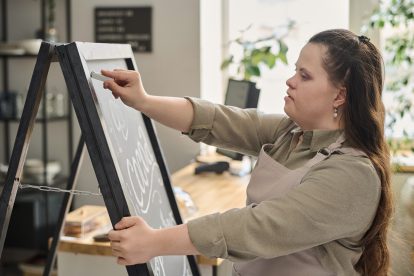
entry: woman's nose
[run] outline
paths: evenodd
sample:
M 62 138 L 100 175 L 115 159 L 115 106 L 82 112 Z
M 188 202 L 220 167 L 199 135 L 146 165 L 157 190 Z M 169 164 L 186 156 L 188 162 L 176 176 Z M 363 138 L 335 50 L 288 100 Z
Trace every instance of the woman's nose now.
M 294 76 L 292 76 L 292 77 L 286 80 L 286 85 L 290 88 L 294 88 Z

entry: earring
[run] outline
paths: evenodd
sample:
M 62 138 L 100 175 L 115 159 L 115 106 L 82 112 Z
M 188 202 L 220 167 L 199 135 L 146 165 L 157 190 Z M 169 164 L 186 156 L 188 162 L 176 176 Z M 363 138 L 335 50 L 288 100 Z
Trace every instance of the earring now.
M 336 118 L 338 117 L 338 108 L 335 107 L 334 110 L 333 117 Z

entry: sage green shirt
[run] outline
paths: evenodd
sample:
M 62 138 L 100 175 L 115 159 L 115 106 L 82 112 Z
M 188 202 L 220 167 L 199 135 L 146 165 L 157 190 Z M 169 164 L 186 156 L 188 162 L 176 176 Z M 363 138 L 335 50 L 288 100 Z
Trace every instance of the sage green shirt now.
M 253 208 L 250 206 L 205 216 L 188 222 L 189 236 L 194 245 L 203 255 L 228 259 L 235 262 L 251 260 L 258 257 L 265 258 L 273 258 L 316 247 L 322 267 L 339 275 L 358 275 L 353 267 L 360 257 L 362 250 L 358 243 L 370 226 L 375 215 L 380 197 L 380 180 L 369 158 L 336 154 L 314 166 L 303 178 L 300 185 L 293 189 L 282 199 L 263 201 Z M 194 106 L 195 116 L 188 136 L 195 141 L 233 150 L 257 157 L 263 144 L 274 143 L 279 136 L 286 132 L 293 123 L 287 116 L 263 114 L 254 109 L 245 110 L 215 104 L 199 99 L 188 98 Z M 275 160 L 290 169 L 298 168 L 314 156 L 319 149 L 335 142 L 341 131 L 316 130 L 302 132 L 297 128 L 285 139 L 280 147 L 271 149 L 269 155 Z M 303 139 L 300 145 L 296 147 L 299 135 L 303 133 Z

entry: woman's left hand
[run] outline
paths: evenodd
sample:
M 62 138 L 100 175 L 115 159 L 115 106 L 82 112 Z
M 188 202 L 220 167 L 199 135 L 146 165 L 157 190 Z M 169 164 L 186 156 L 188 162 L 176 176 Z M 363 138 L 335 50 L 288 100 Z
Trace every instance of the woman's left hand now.
M 115 225 L 115 230 L 111 230 L 108 234 L 108 238 L 110 239 L 113 255 L 117 257 L 117 263 L 121 265 L 130 265 L 140 263 L 144 263 L 156 256 L 157 249 L 154 247 L 158 244 L 155 239 L 156 229 L 151 228 L 141 217 L 135 216 L 133 217 L 125 217 Z

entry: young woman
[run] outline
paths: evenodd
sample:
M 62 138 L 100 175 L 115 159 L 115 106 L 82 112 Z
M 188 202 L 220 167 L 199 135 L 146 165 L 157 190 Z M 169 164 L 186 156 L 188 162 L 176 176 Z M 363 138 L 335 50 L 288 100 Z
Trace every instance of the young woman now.
M 125 103 L 167 126 L 188 134 L 194 140 L 259 157 L 247 189 L 247 207 L 199 218 L 185 224 L 165 229 L 152 229 L 139 217 L 127 217 L 122 219 L 109 234 L 114 255 L 118 257 L 118 263 L 126 265 L 145 262 L 158 255 L 198 254 L 229 259 L 234 262 L 234 275 L 387 275 L 389 260 L 386 237 L 391 212 L 389 156 L 384 137 L 384 109 L 381 97 L 383 82 L 382 59 L 376 47 L 364 36 L 358 36 L 349 31 L 338 29 L 318 33 L 304 46 L 296 63 L 296 72 L 286 83 L 285 111 L 288 116 L 263 114 L 253 109 L 245 110 L 213 104 L 199 99 L 162 97 L 146 94 L 138 71 L 102 71 L 103 74 L 115 80 L 105 81 L 104 86 Z

